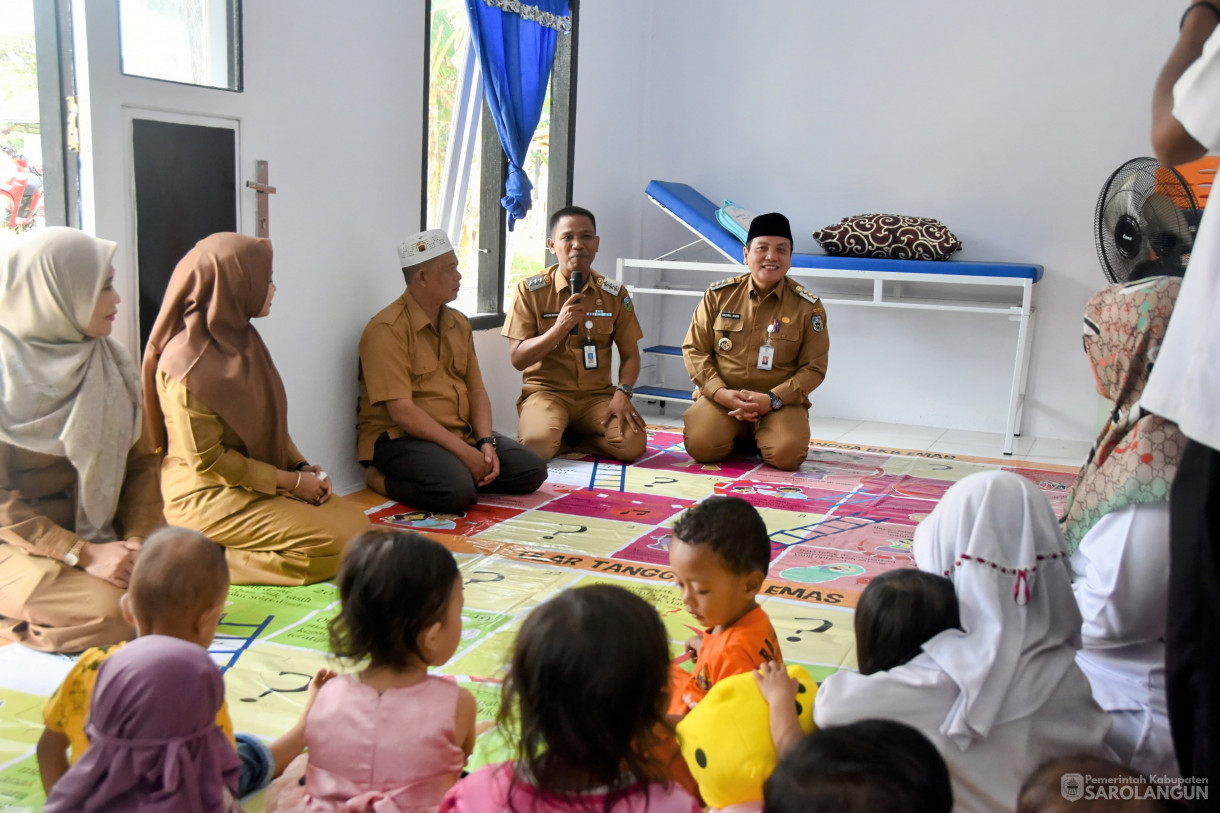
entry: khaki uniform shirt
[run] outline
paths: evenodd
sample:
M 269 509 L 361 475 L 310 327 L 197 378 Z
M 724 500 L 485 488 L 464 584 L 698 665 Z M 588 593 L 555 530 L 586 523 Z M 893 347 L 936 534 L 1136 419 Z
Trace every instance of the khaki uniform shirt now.
M 80 539 L 74 531 L 76 517 L 77 471 L 67 459 L 34 452 L 18 447 L 0 443 L 0 542 L 15 546 L 33 555 L 59 561 Z M 161 456 L 151 450 L 151 444 L 141 438 L 129 452 L 126 473 L 114 519 L 114 529 L 119 539 L 146 536 L 164 524 L 160 482 Z
M 524 371 L 522 399 L 537 391 L 578 392 L 601 395 L 612 393 L 611 368 L 611 346 L 615 341 L 637 343 L 643 336 L 627 287 L 593 270 L 585 281 L 582 302 L 588 312 L 585 321 L 594 323 L 588 330 L 582 321 L 575 335 L 570 335 L 542 359 Z M 512 339 L 527 340 L 543 334 L 555 324 L 561 308 L 571 295 L 569 282 L 553 265 L 540 274 L 517 283 L 502 334 Z M 582 345 L 589 339 L 597 346 L 598 366 L 592 370 L 584 369 Z
M 392 438 L 403 437 L 405 432 L 391 416 L 386 401 L 409 398 L 438 423 L 471 445 L 476 438 L 470 420 L 469 392 L 484 389 L 469 322 L 464 315 L 446 306 L 441 307 L 436 328 L 409 291 L 374 317 L 365 328 L 359 347 L 358 455 L 360 460 L 371 460 L 376 441 L 384 431 Z
M 276 495 L 277 466 L 251 457 L 240 435 L 215 412 L 192 394 L 184 383 L 158 369 L 156 376 L 158 395 L 165 419 L 167 444 L 161 483 L 168 510 L 178 518 L 183 513 L 201 517 L 205 510 L 193 500 L 196 494 L 227 488 L 268 496 Z M 287 450 L 289 470 L 307 461 L 289 437 Z M 246 503 L 247 495 L 235 499 L 226 513 L 235 513 Z
M 807 395 L 823 382 L 827 366 L 829 341 L 825 310 L 818 298 L 787 276 L 770 293 L 760 297 L 750 274 L 746 273 L 714 284 L 708 289 L 696 310 L 683 345 L 683 354 L 688 373 L 698 389 L 697 395 L 711 399 L 720 388 L 745 389 L 756 392 L 775 392 L 785 405 L 798 404 L 809 407 Z M 778 321 L 778 330 L 770 336 L 775 352 L 771 371 L 757 369 L 759 349 L 767 340 L 766 327 Z

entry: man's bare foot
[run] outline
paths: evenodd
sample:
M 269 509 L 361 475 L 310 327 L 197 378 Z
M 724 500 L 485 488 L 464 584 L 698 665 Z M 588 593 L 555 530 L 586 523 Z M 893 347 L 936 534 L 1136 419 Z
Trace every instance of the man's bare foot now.
M 386 478 L 384 474 L 374 467 L 370 465 L 365 469 L 365 483 L 368 488 L 383 496 L 388 496 L 386 492 Z

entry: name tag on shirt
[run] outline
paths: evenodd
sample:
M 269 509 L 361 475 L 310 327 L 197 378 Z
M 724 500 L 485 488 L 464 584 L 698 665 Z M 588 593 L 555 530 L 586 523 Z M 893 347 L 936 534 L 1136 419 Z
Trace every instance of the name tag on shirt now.
M 759 348 L 757 367 L 758 369 L 766 371 L 772 370 L 775 351 L 774 345 L 764 345 Z
M 584 369 L 589 370 L 594 370 L 598 369 L 598 358 L 597 345 L 591 341 L 587 341 L 582 344 L 582 356 Z

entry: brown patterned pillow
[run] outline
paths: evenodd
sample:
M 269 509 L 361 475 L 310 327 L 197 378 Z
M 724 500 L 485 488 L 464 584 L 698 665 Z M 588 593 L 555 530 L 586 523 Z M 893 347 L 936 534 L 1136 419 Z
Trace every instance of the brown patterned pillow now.
M 827 254 L 838 256 L 852 256 L 897 259 L 946 260 L 953 252 L 961 250 L 962 244 L 944 224 L 936 219 L 885 214 L 866 214 L 843 218 L 840 223 L 831 225 L 813 233 L 813 237 Z

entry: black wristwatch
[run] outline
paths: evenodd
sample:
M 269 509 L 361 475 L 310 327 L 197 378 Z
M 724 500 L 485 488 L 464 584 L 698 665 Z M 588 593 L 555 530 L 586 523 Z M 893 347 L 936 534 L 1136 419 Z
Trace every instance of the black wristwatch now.
M 772 411 L 777 411 L 783 407 L 783 403 L 781 398 L 773 392 L 769 392 L 770 406 Z
M 498 449 L 498 444 L 496 438 L 493 436 L 486 436 L 488 437 L 479 438 L 475 443 L 476 448 L 481 449 L 484 444 L 490 443 L 494 449 Z
M 631 385 L 619 383 L 615 388 L 617 391 L 621 391 L 626 394 L 629 399 L 633 397 L 634 393 L 633 387 Z

